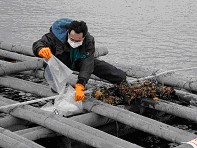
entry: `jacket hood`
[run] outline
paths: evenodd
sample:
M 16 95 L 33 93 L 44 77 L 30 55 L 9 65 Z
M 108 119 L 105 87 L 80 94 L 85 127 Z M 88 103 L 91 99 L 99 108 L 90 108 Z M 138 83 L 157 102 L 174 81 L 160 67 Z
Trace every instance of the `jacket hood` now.
M 61 18 L 63 19 L 59 19 L 54 22 L 52 26 L 52 31 L 55 36 L 63 43 L 65 43 L 67 38 L 68 28 L 70 24 L 73 20 L 69 18 Z

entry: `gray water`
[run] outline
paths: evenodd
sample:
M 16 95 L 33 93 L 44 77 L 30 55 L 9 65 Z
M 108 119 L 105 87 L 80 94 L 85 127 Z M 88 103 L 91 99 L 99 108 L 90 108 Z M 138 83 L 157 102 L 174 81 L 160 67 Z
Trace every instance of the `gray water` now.
M 78 20 L 82 20 L 86 22 L 89 28 L 89 32 L 95 37 L 96 46 L 104 46 L 108 48 L 109 54 L 102 59 L 112 63 L 130 64 L 147 67 L 158 68 L 166 70 L 171 69 L 191 67 L 197 66 L 197 0 L 111 0 L 72 0 L 68 1 L 64 0 L 44 0 L 0 0 L 0 40 L 10 42 L 16 44 L 27 45 L 31 46 L 33 42 L 39 39 L 44 34 L 48 32 L 51 25 L 57 19 L 67 17 Z M 197 70 L 193 70 L 188 72 L 182 72 L 190 76 L 197 76 Z M 190 127 L 188 123 L 183 123 L 184 126 Z M 154 140 L 154 145 L 149 147 L 157 147 Z
M 0 0 L 0 40 L 7 41 L 17 44 L 27 45 L 31 46 L 33 42 L 39 39 L 44 34 L 48 32 L 51 25 L 57 19 L 67 17 L 78 20 L 84 20 L 87 24 L 89 28 L 89 32 L 95 37 L 96 46 L 106 46 L 110 53 L 102 59 L 112 63 L 131 64 L 162 69 L 166 70 L 180 68 L 192 67 L 197 66 L 197 0 L 111 0 L 73 0 L 69 1 L 65 0 L 14 0 Z M 193 76 L 197 76 L 197 70 L 189 71 L 189 75 Z

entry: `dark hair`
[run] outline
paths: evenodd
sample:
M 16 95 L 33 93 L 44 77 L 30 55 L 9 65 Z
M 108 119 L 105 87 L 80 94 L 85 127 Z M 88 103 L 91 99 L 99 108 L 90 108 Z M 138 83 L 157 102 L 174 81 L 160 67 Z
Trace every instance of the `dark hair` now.
M 71 24 L 69 26 L 68 32 L 70 33 L 73 29 L 77 34 L 79 33 L 83 33 L 83 37 L 87 34 L 88 30 L 86 23 L 83 21 L 78 22 L 80 21 L 75 21 L 71 22 Z

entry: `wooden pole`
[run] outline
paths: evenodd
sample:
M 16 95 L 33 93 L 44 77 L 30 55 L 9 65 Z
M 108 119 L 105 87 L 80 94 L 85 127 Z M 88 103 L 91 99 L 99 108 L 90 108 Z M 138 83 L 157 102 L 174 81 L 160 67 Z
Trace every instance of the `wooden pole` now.
M 71 117 L 69 119 L 85 124 L 89 126 L 95 127 L 102 126 L 111 122 L 113 122 L 113 120 L 111 120 L 105 117 L 98 115 L 94 113 L 87 113 L 85 114 L 79 115 Z M 41 126 L 38 126 L 36 127 L 23 130 L 17 131 L 15 133 L 23 136 L 31 140 L 36 140 L 42 138 L 51 137 L 59 135 L 59 134 L 49 129 L 45 128 Z
M 53 93 L 48 86 L 43 85 L 35 83 L 28 81 L 22 80 L 20 79 L 7 76 L 5 77 L 0 77 L 0 85 L 4 86 L 5 87 L 9 87 L 14 89 L 21 90 L 27 92 L 28 92 L 39 95 L 45 97 L 53 96 L 58 94 Z M 18 123 L 18 119 L 11 117 L 7 119 L 0 119 L 0 125 L 5 125 L 2 127 L 6 127 L 5 122 L 8 121 L 9 123 L 9 126 L 13 125 L 11 123 L 15 124 Z M 101 123 L 98 121 L 102 120 L 99 118 L 92 120 L 87 118 L 87 121 L 91 123 L 93 121 L 95 123 Z M 95 115 L 90 117 L 90 118 L 95 119 L 93 118 L 97 115 L 93 114 Z M 86 119 L 86 117 L 82 118 L 79 120 L 82 121 L 82 119 Z M 11 120 L 13 122 L 9 122 Z M 1 105 L 3 105 L 2 103 Z M 21 122 L 23 122 L 22 120 Z
M 174 103 L 168 101 L 162 100 L 161 99 L 157 101 L 144 99 L 143 98 L 142 102 L 147 102 L 145 103 L 151 104 L 154 104 L 152 105 L 154 106 L 150 105 L 148 107 L 151 108 L 161 111 L 177 116 L 182 118 L 194 121 L 197 123 L 197 111 L 194 110 L 194 109 L 187 107 Z M 148 105 L 146 104 L 146 106 Z
M 49 87 L 50 86 L 43 85 L 36 83 L 28 81 L 27 81 L 20 79 L 8 76 L 3 76 L 5 77 L 0 77 L 0 85 L 4 86 L 5 87 L 9 87 L 15 89 L 24 91 L 28 92 L 42 96 L 48 96 L 55 95 L 51 90 Z M 93 80 L 89 80 L 89 82 L 86 86 L 86 88 L 94 87 L 96 86 L 100 86 L 105 84 L 106 86 L 106 83 L 102 82 L 99 81 L 99 84 L 97 83 L 98 81 Z M 76 84 L 77 76 L 75 75 L 71 75 L 69 78 L 68 83 L 72 85 Z
M 50 137 L 60 136 L 61 135 L 49 129 L 45 128 L 41 126 L 37 126 L 35 127 L 26 129 L 17 131 L 15 133 L 24 137 L 30 140 L 34 140 L 33 141 L 43 138 Z
M 134 80 L 129 83 L 134 83 L 147 80 L 150 79 L 157 79 L 161 77 L 171 76 L 172 75 L 179 71 L 183 71 L 197 69 L 197 67 L 191 67 L 189 68 L 177 69 L 165 71 L 154 75 L 148 76 L 135 80 Z
M 7 42 L 1 41 L 0 42 L 0 48 L 5 50 L 13 52 L 17 52 L 23 54 L 31 56 L 34 56 L 32 49 L 32 47 L 28 46 L 26 46 L 22 45 L 24 46 L 12 44 Z
M 77 122 L 67 118 L 64 118 L 54 114 L 53 116 L 52 114 L 30 106 L 24 106 L 22 107 L 17 107 L 9 112 L 11 115 L 30 121 L 43 126 L 63 135 L 73 139 L 87 144 L 91 146 L 104 148 L 109 147 L 119 148 L 126 147 L 124 148 L 133 147 L 141 147 L 134 144 L 130 143 L 118 138 L 105 133 L 98 130 L 94 129 L 93 128 Z M 2 97 L 0 97 L 0 102 L 5 102 L 3 103 L 8 104 L 9 100 Z
M 187 92 L 182 91 L 177 89 L 175 89 L 176 93 L 177 96 L 181 99 L 185 101 L 190 102 L 191 105 L 193 105 L 197 106 L 197 95 Z M 39 77 L 40 78 L 44 78 L 44 72 L 41 70 L 36 71 L 32 70 L 34 71 L 28 71 L 22 72 L 25 74 L 34 75 Z M 75 85 L 77 79 L 77 75 L 72 74 L 70 77 L 70 78 L 68 82 L 70 84 L 73 86 Z M 93 84 L 94 82 L 95 77 L 91 77 L 92 80 L 89 81 L 90 84 Z M 8 62 L 3 62 L 3 63 L 6 68 L 8 64 L 9 67 L 10 63 Z M 101 79 L 97 78 L 97 80 L 102 81 Z M 132 80 L 130 81 L 129 79 L 129 82 L 132 82 Z M 1 65 L 1 60 L 0 63 Z
M 187 144 L 182 144 L 180 145 L 174 148 L 195 148 L 191 145 Z
M 161 77 L 157 78 L 158 82 L 163 84 L 171 86 L 178 87 L 193 91 L 197 91 L 197 82 L 196 78 L 189 78 L 185 76 L 181 75 L 177 73 L 178 74 L 174 73 L 176 74 L 171 75 L 173 74 L 168 75 L 168 74 L 160 76 Z M 148 68 L 141 67 L 134 65 L 123 65 L 115 63 L 114 65 L 119 68 L 126 72 L 127 76 L 132 77 L 140 78 L 150 76 L 154 76 L 158 73 L 162 73 L 162 71 L 158 69 Z
M 171 76 L 165 75 L 161 76 L 158 78 L 157 79 L 159 82 L 167 85 L 174 86 L 186 89 L 188 90 L 197 91 L 197 82 L 183 77 L 177 74 L 175 75 L 169 75 Z M 122 66 L 123 71 L 126 71 L 127 75 L 130 76 L 138 76 L 143 77 L 148 75 L 149 74 L 155 74 L 160 70 L 152 70 L 149 68 L 145 68 L 147 69 L 140 68 L 136 66 Z M 34 57 L 30 57 L 22 55 L 16 53 L 3 50 L 0 50 L 0 55 L 4 57 L 13 59 L 22 61 L 27 60 Z M 34 58 L 36 58 L 35 56 Z
M 0 118 L 0 127 L 7 128 L 11 127 L 15 125 L 19 125 L 17 124 L 23 125 L 27 124 L 28 121 L 23 120 L 18 118 L 13 118 L 13 116 L 9 115 L 4 116 L 6 117 Z M 1 107 L 1 103 L 0 105 Z
M 12 52 L 7 51 L 5 50 L 1 50 L 0 48 L 0 53 L 1 57 L 3 57 L 15 60 L 20 61 L 26 61 L 34 59 L 39 59 L 37 57 L 33 57 L 20 54 Z
M 185 101 L 190 102 L 191 105 L 193 105 L 197 106 L 197 95 L 187 92 L 182 91 L 177 89 L 175 89 L 176 93 L 177 96 L 181 99 Z M 41 70 L 34 71 L 34 70 L 32 71 L 28 71 L 22 72 L 25 74 L 34 75 L 40 78 L 44 78 L 44 72 Z M 75 85 L 77 79 L 77 75 L 72 74 L 68 82 L 70 84 L 73 86 L 74 86 L 74 83 Z M 3 64 L 6 68 L 8 64 L 9 67 L 10 63 L 9 62 L 1 61 L 0 60 L 0 64 Z M 101 79 L 93 77 L 90 78 L 95 79 L 96 79 L 100 81 L 102 81 Z M 94 80 L 91 80 L 88 82 L 93 83 L 94 83 Z M 131 80 L 129 80 L 129 82 L 134 82 Z
M 41 126 L 37 126 L 35 127 L 29 128 L 16 131 L 15 132 L 15 133 L 28 139 L 31 140 L 35 141 L 36 140 L 43 138 L 52 137 L 61 136 L 60 134 L 56 133 L 53 131 L 49 129 L 47 129 Z M 101 124 L 98 128 L 98 129 L 111 134 L 114 135 L 118 134 L 117 133 L 117 130 L 114 121 L 113 123 L 107 124 L 101 126 Z M 133 132 L 136 130 L 130 127 L 129 128 L 125 128 L 119 129 L 118 133 L 120 134 L 117 136 L 122 136 Z M 69 119 L 73 119 L 71 118 L 73 117 L 69 118 Z
M 5 148 L 31 148 L 31 147 L 23 143 L 19 142 L 16 140 L 5 135 L 0 133 L 0 147 Z
M 6 141 L 10 140 L 8 139 L 11 138 L 17 141 L 17 142 L 27 146 L 27 147 L 36 148 L 43 148 L 45 147 L 41 146 L 34 142 L 30 140 L 16 134 L 10 131 L 0 127 L 0 133 L 6 136 L 0 136 L 0 140 L 1 138 L 0 144 L 2 142 L 1 141 L 6 140 Z M 9 142 L 8 142 L 6 148 L 9 144 Z M 8 136 L 9 138 L 7 138 Z
M 42 96 L 50 96 L 55 95 L 49 88 L 48 86 L 43 85 L 36 83 L 16 78 L 7 76 L 3 76 L 5 77 L 0 77 L 0 85 L 2 86 L 11 88 L 24 91 L 27 92 L 28 92 Z
M 187 92 L 179 90 L 174 90 L 176 91 L 176 95 L 182 100 L 189 102 L 191 105 L 197 106 L 197 95 L 195 94 L 194 94 Z
M 41 59 L 36 59 L 38 60 L 33 60 L 29 61 L 19 62 L 7 65 L 7 64 L 4 66 L 1 65 L 0 68 L 0 76 L 5 75 L 6 75 L 19 72 L 30 70 L 34 70 L 39 69 L 43 67 L 43 60 Z
M 55 94 L 51 92 L 49 88 L 46 86 L 40 85 L 42 84 L 37 84 L 32 82 L 24 81 L 26 80 L 22 80 L 15 78 L 9 77 L 7 78 L 4 77 L 0 78 L 0 84 L 6 87 L 10 87 L 15 89 L 22 90 L 28 92 L 29 92 L 43 96 L 48 96 L 55 95 Z M 188 111 L 192 109 L 190 109 L 187 107 L 181 107 L 177 104 L 170 105 L 171 104 L 173 104 L 169 102 L 166 103 L 161 105 L 157 104 L 157 110 L 159 110 L 170 113 L 174 115 L 176 115 L 180 117 L 192 120 L 196 121 L 196 119 L 191 119 L 195 117 L 197 116 L 193 116 L 189 117 L 190 112 L 193 114 L 196 114 L 196 111 Z M 182 114 L 177 114 L 180 112 L 182 112 Z M 8 79 L 8 82 L 4 80 L 7 79 Z M 169 105 L 171 109 L 169 111 Z M 184 111 L 187 110 L 187 112 Z
M 44 98 L 33 100 L 21 102 L 16 103 L 3 106 L 0 107 L 0 111 L 2 111 L 6 112 L 6 110 L 9 110 L 14 108 L 17 107 L 25 105 L 30 105 L 28 104 L 36 103 L 41 101 L 45 101 L 49 100 L 54 99 L 61 96 L 62 95 L 55 95 L 57 96 L 52 96 Z
M 22 80 L 15 78 L 10 77 L 6 78 L 7 77 L 4 77 L 0 78 L 0 84 L 6 87 L 10 87 L 15 89 L 22 90 L 28 92 L 29 92 L 43 96 L 55 95 L 55 94 L 51 92 L 49 88 L 46 86 L 40 85 L 42 84 L 38 84 L 31 82 L 27 82 L 29 81 Z M 177 110 L 183 110 L 183 109 L 176 104 L 172 104 L 173 110 L 171 110 L 171 111 L 175 113 L 173 113 L 171 114 L 177 113 Z M 167 106 L 171 103 L 169 102 L 164 105 L 163 103 L 163 107 L 162 107 L 158 105 L 157 104 L 157 109 L 159 110 L 166 111 L 162 109 L 166 108 L 170 108 Z M 183 115 L 182 117 L 184 117 L 188 118 L 187 115 Z M 183 114 L 188 114 L 186 112 L 184 113 L 184 111 L 183 111 Z M 170 110 L 166 109 L 167 112 L 169 112 Z M 185 107 L 185 109 L 190 109 L 186 107 Z M 181 114 L 178 114 L 178 116 L 181 116 Z M 194 114 L 196 113 L 195 111 Z
M 25 75 L 29 75 L 34 76 L 38 78 L 44 78 L 44 71 L 39 69 L 34 69 L 36 70 L 22 71 L 24 72 L 20 72 Z M 0 67 L 3 66 L 4 67 L 9 66 L 15 63 L 0 60 Z
M 88 110 L 115 120 L 130 126 L 132 127 L 143 131 L 154 135 L 172 142 L 180 143 L 186 140 L 187 141 L 191 140 L 197 137 L 197 135 L 182 130 L 165 124 L 146 117 L 128 111 L 117 107 L 116 106 L 112 106 L 110 105 L 91 98 L 87 99 L 89 100 L 83 102 L 83 104 L 84 108 Z
M 184 100 L 188 102 L 190 102 L 190 104 L 197 106 L 197 95 L 187 92 L 186 92 L 179 90 L 175 89 L 176 93 L 176 95 L 178 95 L 180 99 Z M 44 78 L 44 72 L 42 70 L 38 70 L 36 71 L 28 71 L 22 72 L 25 74 L 34 75 L 40 78 Z M 69 81 L 68 80 L 69 85 L 70 83 L 73 87 L 74 85 L 75 84 L 77 79 L 77 75 L 72 74 Z M 10 64 L 9 62 L 1 61 L 0 60 L 0 64 L 3 64 L 6 68 L 8 64 L 9 66 Z M 134 81 L 133 80 L 129 80 L 130 83 Z M 93 79 L 96 79 L 95 77 L 90 77 Z M 97 78 L 99 81 L 103 81 L 101 80 L 98 78 Z M 91 79 L 89 82 L 91 83 L 94 83 L 92 82 L 91 81 Z M 93 81 L 95 80 L 92 80 L 92 81 Z
M 0 49 L 2 49 L 13 52 L 17 52 L 18 53 L 27 55 L 34 56 L 34 54 L 32 50 L 32 47 L 28 46 L 21 45 L 17 45 L 6 42 L 0 41 Z M 104 55 L 108 54 L 108 51 L 106 47 L 96 47 L 95 50 L 94 57 L 104 56 Z

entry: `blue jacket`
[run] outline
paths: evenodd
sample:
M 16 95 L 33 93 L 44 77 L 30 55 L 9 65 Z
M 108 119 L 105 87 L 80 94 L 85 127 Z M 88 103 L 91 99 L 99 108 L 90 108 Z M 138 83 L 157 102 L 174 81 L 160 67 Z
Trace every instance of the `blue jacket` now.
M 61 61 L 66 65 L 73 70 L 75 70 L 78 66 L 78 69 L 80 69 L 77 83 L 82 83 L 80 84 L 85 85 L 89 79 L 92 72 L 93 72 L 94 66 L 94 54 L 95 50 L 94 37 L 92 37 L 88 32 L 87 35 L 86 35 L 82 45 L 77 48 L 73 48 L 69 45 L 67 41 L 68 37 L 68 30 L 70 23 L 74 20 L 67 18 L 63 18 L 54 22 L 50 28 L 49 32 L 42 36 L 42 38 L 34 42 L 32 48 L 33 46 L 33 51 L 36 57 L 37 55 L 38 57 L 38 52 L 44 47 L 49 47 L 54 55 Z

